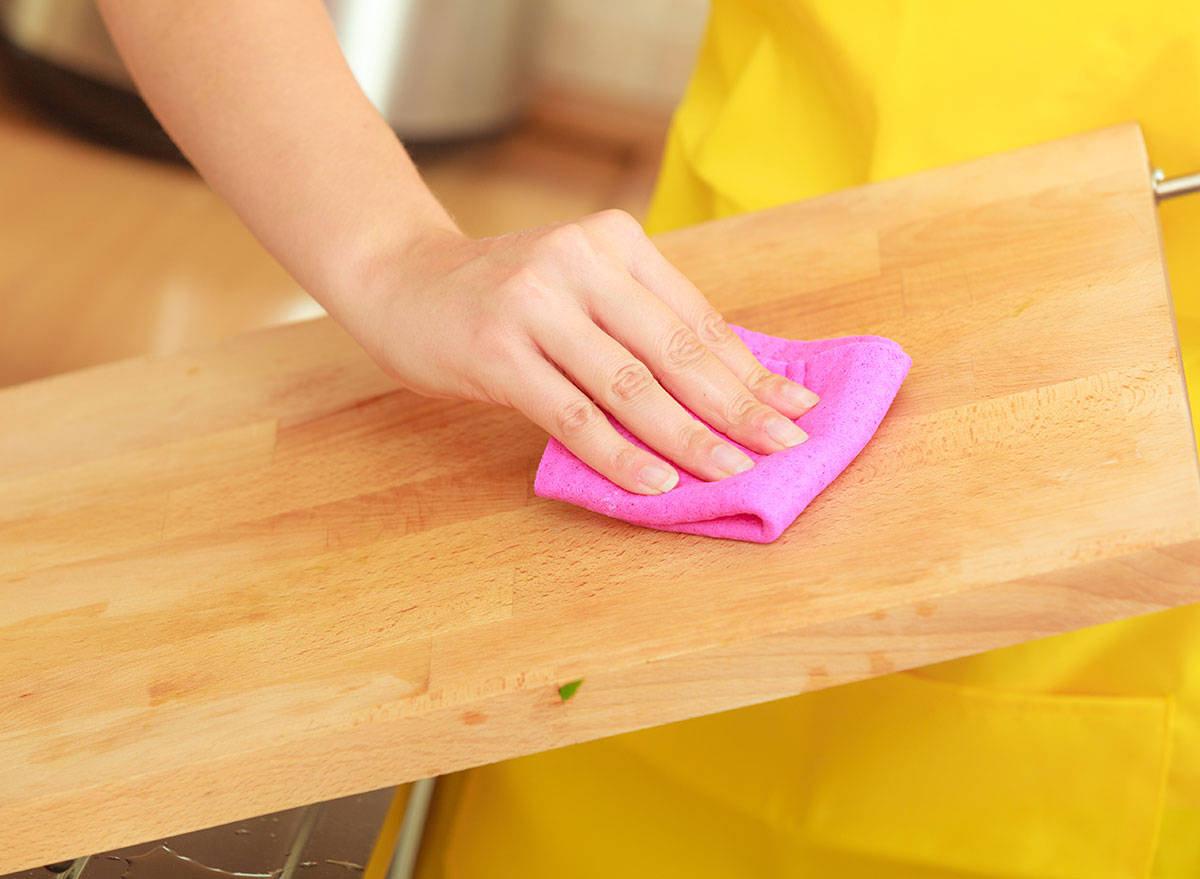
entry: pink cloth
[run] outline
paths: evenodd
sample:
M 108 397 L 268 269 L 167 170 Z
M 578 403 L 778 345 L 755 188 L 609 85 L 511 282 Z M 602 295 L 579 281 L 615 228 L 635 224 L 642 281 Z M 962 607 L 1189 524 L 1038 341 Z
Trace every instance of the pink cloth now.
M 534 483 L 535 495 L 560 500 L 615 518 L 656 529 L 766 543 L 774 541 L 865 446 L 884 417 L 913 362 L 897 342 L 881 336 L 859 335 L 812 341 L 788 340 L 730 325 L 765 367 L 811 389 L 822 399 L 794 422 L 809 434 L 809 439 L 797 446 L 767 455 L 755 453 L 710 427 L 713 432 L 750 456 L 756 462 L 752 470 L 714 482 L 703 481 L 677 466 L 680 479 L 675 488 L 662 495 L 640 495 L 623 489 L 584 463 L 552 436 L 542 457 Z M 609 414 L 609 420 L 621 436 L 662 458 L 629 432 Z

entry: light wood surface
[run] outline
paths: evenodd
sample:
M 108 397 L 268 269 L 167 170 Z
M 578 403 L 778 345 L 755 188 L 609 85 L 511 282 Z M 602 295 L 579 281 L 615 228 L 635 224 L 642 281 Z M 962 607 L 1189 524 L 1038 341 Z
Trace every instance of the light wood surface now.
M 427 399 L 394 388 L 338 327 L 323 319 L 240 336 L 198 353 L 135 359 L 0 391 L 0 872 L 909 668 L 1200 600 L 1200 483 L 1140 131 L 1131 124 L 669 234 L 658 243 L 734 323 L 793 339 L 876 332 L 901 341 L 915 365 L 871 444 L 775 544 L 758 545 L 646 530 L 531 494 L 546 435 L 515 412 L 483 404 Z M 557 686 L 582 677 L 578 693 L 563 703 Z

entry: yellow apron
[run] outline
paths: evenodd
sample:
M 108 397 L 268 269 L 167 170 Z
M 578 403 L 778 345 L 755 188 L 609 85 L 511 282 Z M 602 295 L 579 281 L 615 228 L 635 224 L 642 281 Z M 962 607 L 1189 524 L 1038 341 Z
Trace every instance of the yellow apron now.
M 456 773 L 440 781 L 418 875 L 424 879 L 740 877 L 1024 877 L 1040 879 L 1131 879 L 1135 877 L 1200 877 L 1200 604 L 778 701 Z M 759 208 L 1131 119 L 1142 123 L 1153 160 L 1172 174 L 1200 169 L 1200 3 L 1164 2 L 1008 0 L 1004 3 L 716 0 L 697 69 L 674 120 L 648 226 L 651 232 Z M 1200 411 L 1200 195 L 1162 207 L 1164 234 L 1195 417 Z

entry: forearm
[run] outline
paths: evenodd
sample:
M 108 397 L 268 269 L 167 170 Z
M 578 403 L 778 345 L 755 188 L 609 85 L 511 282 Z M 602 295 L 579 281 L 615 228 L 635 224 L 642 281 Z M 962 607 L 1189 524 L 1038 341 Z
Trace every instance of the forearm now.
M 319 0 L 212 0 L 172 3 L 155 0 L 100 0 L 100 8 L 115 42 L 148 104 L 190 161 L 233 208 L 264 245 L 314 297 L 335 315 L 363 286 L 376 264 L 432 228 L 457 228 L 426 186 L 397 138 L 359 88 L 340 51 L 327 15 Z

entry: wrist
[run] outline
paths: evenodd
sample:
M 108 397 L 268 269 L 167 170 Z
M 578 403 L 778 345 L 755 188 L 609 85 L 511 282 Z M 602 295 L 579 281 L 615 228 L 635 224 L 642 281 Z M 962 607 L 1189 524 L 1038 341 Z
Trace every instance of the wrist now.
M 419 210 L 406 210 L 404 216 L 388 220 L 371 222 L 358 231 L 352 241 L 342 244 L 330 258 L 329 280 L 322 302 L 331 315 L 344 324 L 341 315 L 363 310 L 405 283 L 406 267 L 418 265 L 424 254 L 432 248 L 466 238 L 458 226 L 440 204 L 430 196 L 429 202 Z

